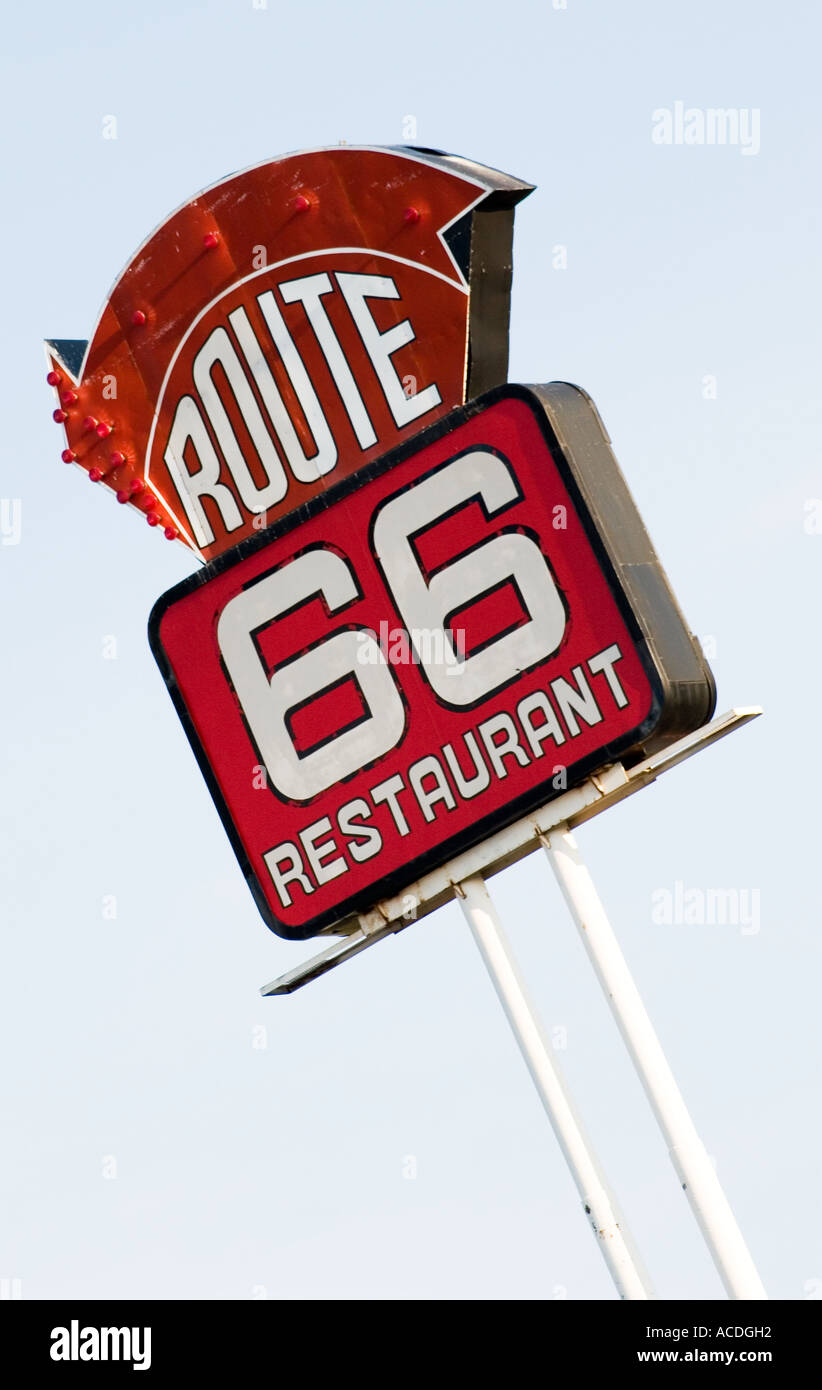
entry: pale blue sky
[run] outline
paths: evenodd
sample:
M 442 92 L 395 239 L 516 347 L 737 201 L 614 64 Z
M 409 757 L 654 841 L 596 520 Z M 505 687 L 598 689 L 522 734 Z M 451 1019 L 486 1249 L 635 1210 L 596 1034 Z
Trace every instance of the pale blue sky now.
M 187 197 L 231 171 L 305 145 L 402 142 L 406 116 L 417 119 L 417 141 L 492 164 L 538 185 L 517 212 L 510 379 L 576 381 L 591 393 L 692 628 L 714 642 L 719 708 L 761 702 L 765 717 L 577 834 L 770 1294 L 791 1300 L 822 1293 L 819 1192 L 819 982 L 822 969 L 818 828 L 821 534 L 807 534 L 805 504 L 822 496 L 820 315 L 819 20 L 810 4 L 591 2 L 393 5 L 154 0 L 135 6 L 47 3 L 6 14 L 2 69 L 5 437 L 0 495 L 22 501 L 20 543 L 0 545 L 5 615 L 2 1040 L 0 1277 L 21 1280 L 24 1297 L 318 1298 L 612 1298 L 613 1290 L 552 1135 L 459 912 L 449 907 L 295 996 L 261 1001 L 256 989 L 313 950 L 272 937 L 259 919 L 147 646 L 146 621 L 154 599 L 193 568 L 182 549 L 167 545 L 61 464 L 40 340 L 88 336 L 110 284 L 155 224 Z M 568 1029 L 560 1059 L 661 1297 L 720 1297 L 721 1288 L 546 863 L 537 856 L 498 877 L 494 890 L 547 1029 Z M 761 150 L 653 144 L 652 113 L 676 103 L 760 111 Z M 654 924 L 651 895 L 678 882 L 760 892 L 761 929 Z M 551 269 L 554 245 L 567 246 L 567 270 Z M 118 140 L 102 139 L 104 116 L 116 115 Z M 716 376 L 716 400 L 703 397 L 705 375 Z

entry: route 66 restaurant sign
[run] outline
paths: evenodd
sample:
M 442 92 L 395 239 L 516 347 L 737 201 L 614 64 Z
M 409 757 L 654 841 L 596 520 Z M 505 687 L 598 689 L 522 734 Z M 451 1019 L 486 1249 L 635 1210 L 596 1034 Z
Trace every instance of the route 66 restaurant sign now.
M 58 340 L 47 343 L 56 419 L 66 431 L 64 459 L 164 535 L 187 545 L 207 565 L 161 598 L 150 619 L 150 643 L 259 909 L 273 931 L 291 939 L 347 929 L 380 900 L 609 763 L 648 755 L 708 721 L 715 703 L 712 678 L 677 606 L 588 396 L 574 386 L 506 386 L 513 210 L 531 186 L 469 161 L 425 150 L 343 147 L 286 156 L 227 179 L 179 208 L 140 248 L 111 291 L 89 344 Z
M 62 458 L 152 529 L 188 547 L 204 565 L 156 602 L 148 625 L 151 646 L 259 910 L 270 929 L 292 940 L 328 933 L 340 939 L 261 991 L 286 994 L 403 926 L 403 894 L 424 914 L 457 896 L 576 1181 L 583 1209 L 622 1298 L 653 1296 L 528 1002 L 485 879 L 522 855 L 543 846 L 656 1114 L 677 1174 L 731 1298 L 764 1298 L 764 1288 L 666 1061 L 571 830 L 761 712 L 743 708 L 711 721 L 715 686 L 639 517 L 591 399 L 574 385 L 507 385 L 507 346 L 514 209 L 531 185 L 466 160 L 428 150 L 343 147 L 289 155 L 227 179 L 179 208 L 139 249 L 111 291 L 89 343 L 61 339 L 46 343 L 55 419 L 66 432 Z

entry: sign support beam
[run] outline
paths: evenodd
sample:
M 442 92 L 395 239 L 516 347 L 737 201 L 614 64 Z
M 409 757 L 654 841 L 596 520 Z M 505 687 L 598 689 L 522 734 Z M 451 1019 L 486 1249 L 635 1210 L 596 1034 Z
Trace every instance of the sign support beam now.
M 572 829 L 654 782 L 657 777 L 762 714 L 760 706 L 737 707 L 626 770 L 620 762 L 610 765 L 541 808 L 495 834 L 409 886 L 399 896 L 379 902 L 372 911 L 344 922 L 333 935 L 342 937 L 315 956 L 262 987 L 259 992 L 265 997 L 284 995 L 301 988 L 381 940 L 404 929 L 454 898 L 456 884 L 479 872 L 485 879 L 539 848 L 542 836 L 561 824 Z
M 457 884 L 457 897 L 578 1189 L 588 1219 L 621 1298 L 628 1300 L 646 1300 L 654 1297 L 633 1252 L 623 1223 L 617 1219 L 604 1177 L 548 1047 L 526 991 L 525 986 L 484 880 L 477 874 Z
M 567 823 L 556 827 L 540 838 L 554 873 L 669 1148 L 670 1158 L 730 1299 L 760 1300 L 768 1298 L 716 1173 L 694 1125 L 593 882 Z

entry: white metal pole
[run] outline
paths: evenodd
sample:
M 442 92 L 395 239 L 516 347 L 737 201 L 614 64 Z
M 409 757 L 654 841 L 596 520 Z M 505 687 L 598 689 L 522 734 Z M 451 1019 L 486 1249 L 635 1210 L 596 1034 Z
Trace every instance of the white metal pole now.
M 462 880 L 456 887 L 457 896 L 578 1188 L 584 1208 L 619 1293 L 625 1300 L 644 1300 L 653 1297 L 639 1268 L 623 1227 L 618 1222 L 599 1166 L 590 1148 L 526 994 L 525 987 L 484 881 L 479 874 Z
M 673 1163 L 730 1298 L 752 1300 L 768 1298 L 715 1171 L 690 1116 L 576 842 L 567 825 L 559 825 L 541 840 L 666 1140 Z

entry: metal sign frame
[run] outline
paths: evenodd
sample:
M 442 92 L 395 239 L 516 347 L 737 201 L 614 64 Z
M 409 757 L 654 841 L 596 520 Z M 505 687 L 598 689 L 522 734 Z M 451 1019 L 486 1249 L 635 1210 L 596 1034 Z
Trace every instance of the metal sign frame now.
M 760 706 L 735 707 L 705 726 L 627 769 L 621 762 L 612 763 L 561 795 L 408 885 L 403 892 L 380 900 L 371 911 L 358 916 L 335 934 L 341 938 L 314 957 L 260 988 L 262 997 L 284 995 L 299 989 L 387 937 L 397 934 L 459 895 L 459 883 L 478 874 L 487 879 L 539 849 L 548 834 L 560 825 L 573 829 L 653 783 L 659 776 L 763 714 Z

